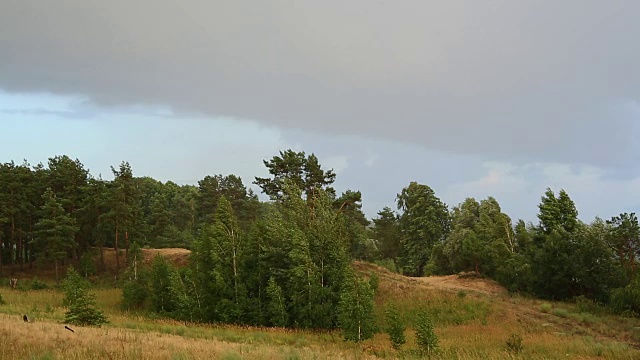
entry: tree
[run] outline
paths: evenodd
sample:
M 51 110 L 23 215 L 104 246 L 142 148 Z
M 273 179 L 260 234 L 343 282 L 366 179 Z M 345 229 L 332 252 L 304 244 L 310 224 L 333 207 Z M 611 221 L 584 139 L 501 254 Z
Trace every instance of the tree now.
M 573 232 L 576 228 L 578 224 L 578 212 L 573 202 L 565 190 L 561 189 L 557 198 L 551 189 L 547 188 L 544 196 L 542 196 L 539 206 L 539 212 L 538 217 L 540 220 L 540 226 L 544 234 L 548 235 L 555 230 L 561 229 L 569 233 Z
M 266 291 L 268 299 L 268 304 L 267 308 L 269 321 L 273 326 L 280 327 L 285 327 L 288 322 L 288 316 L 286 308 L 284 294 L 282 288 L 276 283 L 274 278 L 270 277 Z
M 235 308 L 228 312 L 237 319 L 241 310 L 240 302 L 241 298 L 240 267 L 242 263 L 243 250 L 242 237 L 239 232 L 237 221 L 230 202 L 223 195 L 218 204 L 218 208 L 216 212 L 216 219 L 213 226 L 213 249 L 220 261 L 218 270 L 222 279 L 225 283 L 225 288 L 232 289 L 232 293 L 231 297 Z
M 343 333 L 344 339 L 359 342 L 372 338 L 375 333 L 374 296 L 374 292 L 369 282 L 362 279 L 357 278 L 351 269 L 348 269 L 343 286 L 338 310 L 339 314 L 339 323 Z
M 399 350 L 406 342 L 405 332 L 406 326 L 403 321 L 396 307 L 392 306 L 385 311 L 387 323 L 386 331 L 390 338 L 392 346 L 395 350 Z
M 265 194 L 269 195 L 272 200 L 282 199 L 284 182 L 288 180 L 305 193 L 307 199 L 311 199 L 316 190 L 323 189 L 333 194 L 335 190 L 329 186 L 335 181 L 336 174 L 331 170 L 324 171 L 321 167 L 317 157 L 313 154 L 308 156 L 303 152 L 298 152 L 288 149 L 289 150 L 279 152 L 280 156 L 275 156 L 269 161 L 264 160 L 263 162 L 268 169 L 273 178 L 264 178 L 256 177 L 253 183 L 259 186 Z
M 411 182 L 397 197 L 397 208 L 403 212 L 400 216 L 399 223 L 402 236 L 402 251 L 399 261 L 404 273 L 411 276 L 421 276 L 428 261 L 434 245 L 443 241 L 449 233 L 450 225 L 449 213 L 446 206 L 440 199 L 436 197 L 434 192 L 429 186 Z
M 416 341 L 420 348 L 424 353 L 431 354 L 437 350 L 438 346 L 439 340 L 436 334 L 435 335 L 433 324 L 427 313 L 423 310 L 418 313 L 416 326 L 415 330 L 416 334 Z
M 68 251 L 75 247 L 75 235 L 78 230 L 75 219 L 65 212 L 62 206 L 51 189 L 52 188 L 48 188 L 43 195 L 45 204 L 42 210 L 42 217 L 36 225 L 36 238 L 46 257 L 53 259 L 55 263 L 56 279 L 56 283 L 59 283 L 58 270 L 58 264 L 60 260 L 64 259 Z
M 111 169 L 115 178 L 112 185 L 112 190 L 110 198 L 110 211 L 108 216 L 114 226 L 115 236 L 114 248 L 116 253 L 116 276 L 118 276 L 120 269 L 119 242 L 121 234 L 124 233 L 125 241 L 125 252 L 128 254 L 130 235 L 140 215 L 139 200 L 139 190 L 135 182 L 130 164 L 123 161 L 118 170 L 112 167 Z
M 396 261 L 401 252 L 401 234 L 397 216 L 390 207 L 385 207 L 377 213 L 378 217 L 373 219 L 374 226 L 373 231 L 373 236 L 377 243 L 380 252 L 380 256 L 385 259 L 392 259 Z
M 109 322 L 103 312 L 96 307 L 95 298 L 96 295 L 88 292 L 88 285 L 84 279 L 77 273 L 73 267 L 69 267 L 64 283 L 65 297 L 62 303 L 69 308 L 65 313 L 65 322 L 71 324 L 83 326 L 100 326 Z
M 619 262 L 625 270 L 629 280 L 633 279 L 636 275 L 637 269 L 637 260 L 640 255 L 640 228 L 637 217 L 634 213 L 623 213 L 618 216 L 615 216 L 606 222 L 609 227 L 609 232 L 606 239 L 609 246 L 614 251 Z

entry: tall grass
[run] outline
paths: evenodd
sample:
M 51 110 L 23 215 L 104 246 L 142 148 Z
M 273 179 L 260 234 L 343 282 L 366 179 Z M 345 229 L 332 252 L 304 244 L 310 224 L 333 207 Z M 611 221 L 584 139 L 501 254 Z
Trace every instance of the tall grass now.
M 103 359 L 108 358 L 169 359 L 327 359 L 420 358 L 416 341 L 414 320 L 419 311 L 424 309 L 434 324 L 440 350 L 432 357 L 438 359 L 491 359 L 508 358 L 512 355 L 505 344 L 516 334 L 522 338 L 521 352 L 515 357 L 527 359 L 571 358 L 594 359 L 598 358 L 621 359 L 640 358 L 640 352 L 624 342 L 640 343 L 640 331 L 635 330 L 640 324 L 634 319 L 584 312 L 585 308 L 574 304 L 550 303 L 547 312 L 541 312 L 541 302 L 534 299 L 487 296 L 468 290 L 465 296 L 459 296 L 458 292 L 432 288 L 395 274 L 379 272 L 380 281 L 376 298 L 376 311 L 381 329 L 385 321 L 384 310 L 393 303 L 408 327 L 405 333 L 407 342 L 398 352 L 392 348 L 388 335 L 380 333 L 361 344 L 345 343 L 338 331 L 314 332 L 310 331 L 195 324 L 150 317 L 143 313 L 122 311 L 120 305 L 121 289 L 98 288 L 93 290 L 97 295 L 97 303 L 111 322 L 101 328 L 75 327 L 76 334 L 64 330 L 62 322 L 65 309 L 61 306 L 63 294 L 54 289 L 16 291 L 0 286 L 0 294 L 7 303 L 0 306 L 0 358 L 49 359 Z M 27 324 L 20 319 L 26 313 L 34 322 Z M 563 317 L 555 316 L 559 309 L 564 310 Z

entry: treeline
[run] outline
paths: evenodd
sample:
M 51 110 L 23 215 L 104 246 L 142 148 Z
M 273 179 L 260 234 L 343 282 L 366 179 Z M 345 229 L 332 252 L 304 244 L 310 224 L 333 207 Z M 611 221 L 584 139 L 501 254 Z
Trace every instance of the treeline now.
M 167 316 L 194 321 L 318 328 L 339 327 L 341 312 L 349 313 L 343 299 L 353 295 L 360 310 L 366 307 L 372 287 L 356 278 L 349 265 L 354 258 L 378 263 L 409 276 L 470 272 L 497 280 L 511 291 L 525 292 L 542 298 L 562 300 L 584 297 L 610 306 L 620 312 L 640 313 L 640 281 L 636 273 L 640 249 L 640 229 L 635 214 L 624 213 L 607 220 L 596 219 L 590 223 L 580 222 L 574 202 L 563 189 L 557 195 L 549 188 L 541 198 L 537 223 L 513 222 L 493 196 L 479 201 L 471 197 L 450 209 L 429 186 L 412 182 L 397 195 L 397 212 L 387 206 L 370 222 L 362 212 L 361 192 L 348 190 L 338 196 L 332 185 L 337 175 L 331 170 L 323 170 L 316 155 L 286 150 L 264 162 L 271 176 L 253 180 L 272 201 L 263 202 L 234 175 L 207 176 L 195 185 L 180 185 L 170 182 L 163 183 L 147 177 L 136 177 L 126 161 L 112 171 L 115 179 L 108 181 L 93 177 L 80 162 L 61 155 L 50 159 L 47 166 L 9 163 L 0 165 L 0 269 L 10 263 L 12 270 L 35 260 L 57 266 L 61 262 L 81 262 L 87 259 L 90 248 L 112 247 L 125 253 L 125 264 L 117 263 L 117 272 L 127 271 L 123 279 L 125 307 L 148 307 Z M 139 247 L 185 247 L 193 250 L 189 267 L 176 270 L 159 258 L 150 269 L 139 266 Z M 100 268 L 105 270 L 101 255 Z
M 78 159 L 74 160 L 65 155 L 50 158 L 47 164 L 30 165 L 26 160 L 20 165 L 13 161 L 0 164 L 0 275 L 8 264 L 11 271 L 38 263 L 51 265 L 68 261 L 78 261 L 93 248 L 100 248 L 100 271 L 105 269 L 102 248 L 107 247 L 126 252 L 134 240 L 139 245 L 155 248 L 178 247 L 191 248 L 201 232 L 215 222 L 217 205 L 223 197 L 230 202 L 241 231 L 248 233 L 258 218 L 272 204 L 259 201 L 257 195 L 243 183 L 241 178 L 232 174 L 207 176 L 195 185 L 178 185 L 170 181 L 164 183 L 149 177 L 135 177 L 129 162 L 122 162 L 117 169 L 112 166 L 113 180 L 106 180 L 92 175 Z M 319 189 L 325 189 L 334 207 L 351 221 L 348 231 L 354 236 L 351 246 L 354 252 L 361 251 L 358 245 L 365 236 L 365 227 L 368 222 L 361 210 L 361 196 L 359 192 L 348 191 L 338 197 L 330 185 L 336 177 L 331 170 L 324 172 L 315 156 L 289 150 L 265 163 L 275 175 L 273 180 L 256 178 L 256 182 L 274 199 L 280 196 L 283 179 L 290 179 L 308 195 Z M 117 263 L 118 273 L 125 264 Z
M 637 275 L 637 267 L 640 254 L 640 229 L 635 213 L 624 213 L 607 220 L 596 218 L 590 223 L 580 222 L 575 204 L 564 189 L 556 194 L 549 188 L 540 199 L 537 225 L 520 220 L 513 223 L 510 217 L 502 211 L 498 202 L 493 196 L 479 201 L 471 197 L 449 210 L 429 186 L 413 182 L 397 196 L 398 214 L 388 207 L 380 211 L 374 220 L 373 236 L 379 246 L 377 261 L 385 261 L 400 272 L 408 276 L 442 275 L 469 272 L 493 278 L 512 291 L 527 293 L 544 299 L 563 300 L 585 298 L 604 304 L 621 313 L 640 315 L 640 280 Z

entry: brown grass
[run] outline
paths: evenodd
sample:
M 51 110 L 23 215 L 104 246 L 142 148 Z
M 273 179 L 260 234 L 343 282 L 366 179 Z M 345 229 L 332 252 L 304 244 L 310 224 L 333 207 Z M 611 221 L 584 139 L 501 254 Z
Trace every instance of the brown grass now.
M 381 333 L 359 345 L 343 341 L 339 332 L 315 332 L 181 323 L 176 321 L 149 318 L 120 310 L 121 289 L 96 289 L 98 306 L 108 315 L 110 323 L 102 328 L 74 327 L 76 334 L 65 331 L 62 322 L 65 309 L 61 306 L 62 294 L 56 290 L 16 291 L 0 286 L 0 294 L 8 303 L 0 306 L 0 359 L 99 359 L 330 359 L 419 358 L 413 328 L 416 311 L 426 309 L 434 321 L 436 333 L 440 340 L 440 349 L 435 359 L 504 359 L 508 358 L 537 359 L 640 359 L 640 324 L 638 320 L 602 314 L 596 315 L 578 314 L 572 304 L 548 302 L 552 311 L 542 312 L 542 301 L 510 295 L 496 283 L 485 279 L 456 277 L 408 278 L 368 263 L 356 262 L 354 267 L 365 275 L 376 274 L 380 280 L 375 302 L 379 325 L 384 326 L 384 309 L 392 304 L 397 306 L 409 327 L 406 333 L 408 342 L 399 353 L 393 350 L 387 335 Z M 164 249 L 160 250 L 144 250 L 146 262 L 158 253 L 177 264 L 186 264 L 189 252 L 183 249 Z M 512 333 L 523 337 L 523 352 L 518 355 L 509 354 L 505 342 Z M 36 322 L 25 324 L 21 319 L 22 314 L 28 314 Z M 104 251 L 109 263 L 116 263 L 112 252 Z

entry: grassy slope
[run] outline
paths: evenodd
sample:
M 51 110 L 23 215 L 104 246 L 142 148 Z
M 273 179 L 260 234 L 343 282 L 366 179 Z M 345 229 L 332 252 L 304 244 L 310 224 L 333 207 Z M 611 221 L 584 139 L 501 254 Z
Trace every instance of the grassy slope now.
M 169 359 L 265 359 L 418 358 L 412 351 L 416 347 L 411 326 L 407 332 L 408 342 L 400 353 L 392 350 L 387 335 L 381 334 L 359 346 L 342 341 L 339 332 L 317 333 L 276 329 L 259 329 L 230 326 L 204 326 L 143 317 L 135 314 L 122 312 L 119 308 L 120 289 L 96 289 L 99 306 L 104 310 L 112 323 L 100 329 L 75 327 L 76 334 L 64 330 L 62 322 L 65 309 L 60 307 L 62 294 L 54 290 L 24 291 L 11 290 L 3 284 L 0 293 L 8 304 L 0 306 L 0 359 L 47 358 L 81 359 L 102 358 Z M 452 359 L 490 359 L 511 358 L 505 348 L 506 339 L 513 333 L 523 336 L 524 351 L 516 358 L 531 359 L 640 359 L 640 321 L 607 315 L 578 314 L 573 304 L 551 303 L 547 307 L 542 301 L 510 295 L 495 283 L 482 279 L 463 279 L 456 277 L 407 278 L 367 263 L 355 262 L 356 268 L 365 275 L 376 273 L 380 279 L 376 300 L 378 317 L 382 327 L 384 308 L 393 303 L 401 310 L 403 317 L 410 325 L 420 307 L 425 307 L 433 318 L 440 341 L 440 351 L 435 358 Z M 189 252 L 177 249 L 159 251 L 179 265 L 184 265 Z M 41 270 L 25 274 L 15 273 L 19 279 L 38 277 L 52 283 L 50 270 Z M 21 321 L 22 314 L 29 314 L 34 322 L 27 324 Z M 111 250 L 106 253 L 109 266 L 116 262 Z M 145 251 L 146 259 L 150 260 L 155 251 Z

